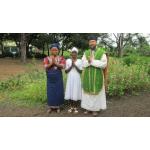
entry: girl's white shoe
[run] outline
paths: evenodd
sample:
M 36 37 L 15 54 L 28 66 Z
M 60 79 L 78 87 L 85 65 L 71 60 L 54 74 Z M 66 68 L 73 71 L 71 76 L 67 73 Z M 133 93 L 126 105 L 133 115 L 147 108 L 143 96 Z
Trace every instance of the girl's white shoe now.
M 72 113 L 73 112 L 73 108 L 71 107 L 72 108 L 68 109 L 68 113 Z
M 85 115 L 89 114 L 89 112 L 90 111 L 86 110 L 84 112 Z
M 77 108 L 74 108 L 74 114 L 78 114 L 78 112 Z

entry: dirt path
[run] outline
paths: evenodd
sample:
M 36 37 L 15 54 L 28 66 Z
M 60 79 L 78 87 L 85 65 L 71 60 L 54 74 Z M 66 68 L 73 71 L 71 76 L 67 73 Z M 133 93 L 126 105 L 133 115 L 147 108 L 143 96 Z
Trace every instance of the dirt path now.
M 150 117 L 150 93 L 141 93 L 140 95 L 136 96 L 126 96 L 119 98 L 112 98 L 107 100 L 107 106 L 108 106 L 107 110 L 103 111 L 102 110 L 99 114 L 99 117 L 139 117 L 137 116 L 144 117 Z M 47 114 L 46 111 L 46 106 L 40 106 L 42 107 L 37 106 L 32 108 L 28 108 L 14 105 L 9 102 L 10 101 L 6 101 L 1 103 L 0 104 L 0 116 L 9 116 L 28 117 L 73 117 L 71 116 L 78 117 L 84 117 L 88 116 L 88 117 L 92 116 L 91 114 L 87 115 L 84 115 L 82 109 L 80 109 L 79 114 L 76 115 L 70 114 L 67 113 L 67 108 L 63 109 L 61 113 L 59 114 L 58 115 L 55 111 L 51 114 Z

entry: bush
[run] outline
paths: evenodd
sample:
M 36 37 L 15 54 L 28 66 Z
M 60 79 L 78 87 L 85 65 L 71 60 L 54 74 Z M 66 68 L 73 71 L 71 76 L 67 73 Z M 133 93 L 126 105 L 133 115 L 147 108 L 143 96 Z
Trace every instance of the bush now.
M 110 58 L 109 69 L 109 77 L 108 94 L 111 96 L 121 96 L 127 93 L 131 93 L 145 90 L 150 90 L 150 77 L 148 73 L 149 68 L 148 67 L 145 63 L 134 64 L 130 65 L 129 66 L 124 64 L 125 63 L 121 61 L 123 60 L 118 59 Z
M 9 98 L 16 100 L 22 101 L 26 101 L 27 104 L 32 104 L 30 105 L 37 103 L 41 103 L 41 104 L 46 102 L 46 83 L 44 79 L 42 80 L 40 80 L 29 84 L 29 83 L 24 86 L 21 90 L 13 91 L 9 94 Z
M 137 48 L 137 52 L 142 56 L 150 56 L 150 46 L 145 44 L 143 45 L 142 46 L 142 47 Z
M 128 66 L 133 65 L 131 64 L 144 65 L 149 65 L 150 63 L 150 57 L 135 55 L 129 55 L 131 56 L 127 56 L 122 59 L 124 64 Z
M 130 65 L 135 64 L 136 60 L 136 57 L 133 57 L 130 56 L 123 58 L 123 61 L 125 65 L 130 66 Z
M 64 51 L 63 54 L 64 58 L 67 59 L 71 57 L 71 55 L 69 51 Z
M 26 75 L 21 75 L 23 76 L 17 75 L 19 76 L 14 77 L 16 76 L 9 78 L 11 79 L 9 79 L 5 81 L 1 81 L 0 84 L 0 90 L 4 90 L 7 89 L 11 90 L 18 89 L 27 82 L 25 82 Z

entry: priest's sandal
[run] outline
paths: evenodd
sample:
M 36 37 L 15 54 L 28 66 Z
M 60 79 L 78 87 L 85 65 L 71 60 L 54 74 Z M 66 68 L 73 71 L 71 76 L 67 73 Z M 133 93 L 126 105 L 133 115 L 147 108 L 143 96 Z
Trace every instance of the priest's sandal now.
M 97 115 L 98 117 L 98 112 L 92 112 L 92 115 L 96 117 Z

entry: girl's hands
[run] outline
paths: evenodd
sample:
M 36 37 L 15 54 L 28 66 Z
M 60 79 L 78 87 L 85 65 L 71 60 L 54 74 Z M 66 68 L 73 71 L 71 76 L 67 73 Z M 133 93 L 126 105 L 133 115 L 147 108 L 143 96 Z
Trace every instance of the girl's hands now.
M 72 62 L 72 67 L 76 66 L 75 65 L 75 62 L 73 60 Z

